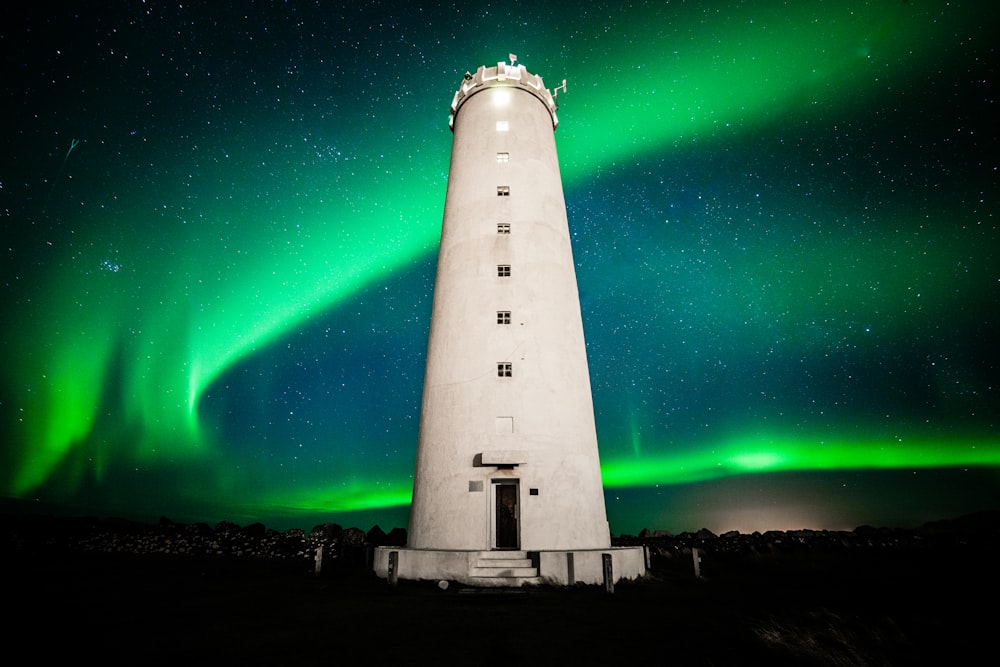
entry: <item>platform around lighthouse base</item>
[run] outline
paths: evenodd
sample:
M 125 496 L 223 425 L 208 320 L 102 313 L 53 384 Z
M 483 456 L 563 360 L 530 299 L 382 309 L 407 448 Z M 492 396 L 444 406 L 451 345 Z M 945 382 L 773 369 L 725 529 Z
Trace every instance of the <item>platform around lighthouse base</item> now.
M 647 572 L 647 555 L 644 547 L 612 547 L 600 549 L 553 550 L 531 551 L 497 550 L 490 551 L 413 549 L 402 547 L 380 547 L 375 550 L 373 567 L 377 576 L 393 581 L 398 579 L 407 580 L 448 581 L 470 586 L 487 587 L 518 587 L 526 585 L 546 585 L 605 584 L 640 578 Z

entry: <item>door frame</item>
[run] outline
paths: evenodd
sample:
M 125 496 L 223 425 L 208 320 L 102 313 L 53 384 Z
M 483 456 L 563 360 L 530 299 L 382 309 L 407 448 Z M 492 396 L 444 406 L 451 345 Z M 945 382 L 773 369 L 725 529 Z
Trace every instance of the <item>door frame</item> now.
M 521 515 L 520 492 L 520 480 L 516 478 L 491 479 L 489 499 L 490 505 L 490 550 L 519 550 L 521 542 Z M 497 490 L 498 486 L 509 486 L 514 488 L 514 530 L 515 544 L 511 546 L 498 546 L 497 508 L 498 496 Z

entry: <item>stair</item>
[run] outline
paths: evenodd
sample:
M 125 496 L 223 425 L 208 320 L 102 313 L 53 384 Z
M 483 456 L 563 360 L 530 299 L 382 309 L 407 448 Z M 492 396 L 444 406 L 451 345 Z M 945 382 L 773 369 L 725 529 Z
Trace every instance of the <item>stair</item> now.
M 526 551 L 483 551 L 475 558 L 474 563 L 470 565 L 469 576 L 484 579 L 511 580 L 502 583 L 515 585 L 535 580 L 538 576 L 538 569 Z

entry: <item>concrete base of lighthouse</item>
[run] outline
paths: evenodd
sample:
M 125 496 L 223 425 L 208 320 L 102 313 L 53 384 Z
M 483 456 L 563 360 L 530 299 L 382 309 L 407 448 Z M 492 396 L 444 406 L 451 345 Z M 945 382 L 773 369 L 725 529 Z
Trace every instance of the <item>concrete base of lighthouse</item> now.
M 644 547 L 614 547 L 599 549 L 532 551 L 497 550 L 487 551 L 413 549 L 396 547 L 379 547 L 374 554 L 374 569 L 377 576 L 390 580 L 394 579 L 456 582 L 466 586 L 483 587 L 514 587 L 537 585 L 607 584 L 636 579 L 647 572 L 647 556 Z

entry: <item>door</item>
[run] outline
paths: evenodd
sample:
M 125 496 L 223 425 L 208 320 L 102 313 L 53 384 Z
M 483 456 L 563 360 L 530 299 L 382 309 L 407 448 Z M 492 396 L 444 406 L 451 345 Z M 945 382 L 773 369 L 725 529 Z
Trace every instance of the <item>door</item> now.
M 495 509 L 494 523 L 495 527 L 495 549 L 519 549 L 519 522 L 518 481 L 513 480 L 494 481 Z

